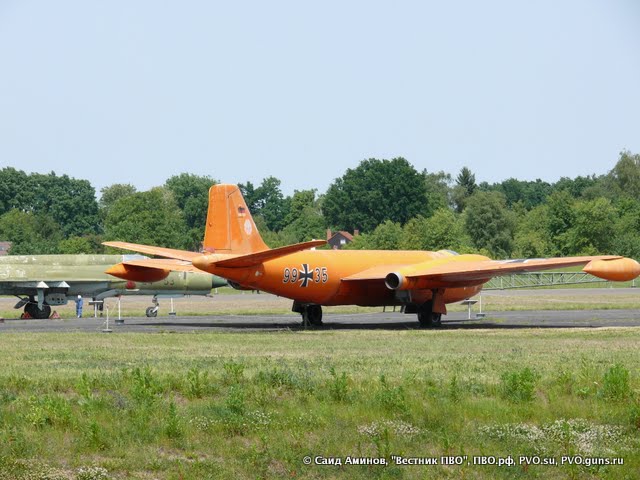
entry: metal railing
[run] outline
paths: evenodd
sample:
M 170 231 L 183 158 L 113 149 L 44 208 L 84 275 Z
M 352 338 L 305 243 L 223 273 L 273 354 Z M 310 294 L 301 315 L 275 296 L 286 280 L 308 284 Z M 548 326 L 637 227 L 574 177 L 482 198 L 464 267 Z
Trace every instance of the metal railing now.
M 559 272 L 548 271 L 544 272 L 534 272 L 513 274 L 495 277 L 485 284 L 483 290 L 490 290 L 539 287 L 550 286 L 576 284 L 599 283 L 610 283 L 606 281 L 593 276 L 584 272 Z

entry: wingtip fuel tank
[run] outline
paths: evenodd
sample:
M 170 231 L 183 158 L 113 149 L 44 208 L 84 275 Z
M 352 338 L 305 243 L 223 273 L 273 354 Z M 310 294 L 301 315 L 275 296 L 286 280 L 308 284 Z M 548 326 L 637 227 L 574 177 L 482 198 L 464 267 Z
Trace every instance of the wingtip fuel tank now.
M 629 281 L 637 278 L 640 274 L 640 264 L 635 260 L 627 257 L 610 260 L 593 260 L 583 268 L 583 271 L 600 278 L 611 281 Z

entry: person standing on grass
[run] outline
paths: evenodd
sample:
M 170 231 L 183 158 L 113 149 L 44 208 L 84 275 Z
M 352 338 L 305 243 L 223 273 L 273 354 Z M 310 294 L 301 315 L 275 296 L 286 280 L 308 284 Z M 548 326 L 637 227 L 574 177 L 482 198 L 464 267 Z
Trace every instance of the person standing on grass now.
M 76 302 L 76 312 L 77 318 L 82 318 L 83 306 L 83 299 L 81 295 L 78 295 Z

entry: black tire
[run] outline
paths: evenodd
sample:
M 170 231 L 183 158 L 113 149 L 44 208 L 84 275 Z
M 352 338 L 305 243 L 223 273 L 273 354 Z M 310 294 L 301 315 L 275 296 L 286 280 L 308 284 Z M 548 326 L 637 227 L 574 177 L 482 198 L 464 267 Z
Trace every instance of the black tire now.
M 320 305 L 307 305 L 302 308 L 302 323 L 303 327 L 310 326 L 322 326 L 322 309 Z
M 51 313 L 51 306 L 44 304 L 41 310 L 36 303 L 29 303 L 24 307 L 24 311 L 29 314 L 32 318 L 37 319 L 46 319 L 50 317 Z
M 157 317 L 157 309 L 154 307 L 148 307 L 146 310 L 146 316 L 151 318 L 153 317 Z
M 309 323 L 314 326 L 322 326 L 322 307 L 319 305 L 311 305 L 307 306 Z
M 432 310 L 432 302 L 428 301 L 419 307 L 417 314 L 419 322 L 421 326 L 426 328 L 439 327 L 441 326 L 441 313 L 434 313 Z

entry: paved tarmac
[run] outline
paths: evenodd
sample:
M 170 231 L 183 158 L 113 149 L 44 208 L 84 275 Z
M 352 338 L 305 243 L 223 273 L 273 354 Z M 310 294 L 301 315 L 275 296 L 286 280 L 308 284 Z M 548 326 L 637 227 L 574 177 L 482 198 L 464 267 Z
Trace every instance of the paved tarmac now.
M 640 327 L 640 310 L 548 310 L 546 311 L 516 311 L 487 313 L 487 317 L 467 319 L 467 312 L 452 313 L 444 317 L 441 329 L 506 329 L 529 328 L 582 328 L 619 327 Z M 198 316 L 164 316 L 155 318 L 139 317 L 124 319 L 123 323 L 117 323 L 110 319 L 109 326 L 114 334 L 128 332 L 183 332 L 265 331 L 294 330 L 302 329 L 299 315 L 257 315 L 253 316 L 233 315 Z M 402 330 L 420 328 L 415 315 L 406 315 L 396 312 L 348 314 L 329 314 L 324 316 L 324 326 L 319 330 L 347 330 L 370 329 Z M 74 318 L 51 320 L 6 320 L 0 324 L 0 333 L 5 332 L 101 332 L 106 327 L 104 318 Z

